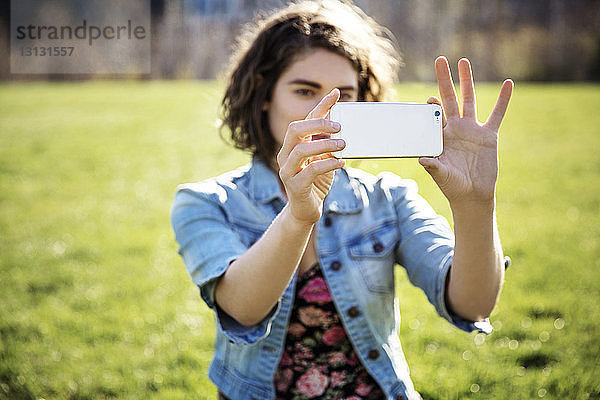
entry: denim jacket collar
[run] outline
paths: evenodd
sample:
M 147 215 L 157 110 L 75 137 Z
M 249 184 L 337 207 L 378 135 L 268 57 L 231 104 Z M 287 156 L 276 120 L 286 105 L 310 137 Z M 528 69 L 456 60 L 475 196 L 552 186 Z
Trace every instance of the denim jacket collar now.
M 275 173 L 264 163 L 256 157 L 254 157 L 249 172 L 249 194 L 253 199 L 262 204 L 266 204 L 278 199 L 285 203 L 286 202 L 286 198 L 282 191 Z
M 324 207 L 324 213 L 351 214 L 361 212 L 363 206 L 361 201 L 360 190 L 356 181 L 351 180 L 347 172 L 343 169 L 336 171 L 333 184 L 325 200 Z M 251 197 L 262 204 L 266 204 L 278 199 L 285 203 L 287 200 L 281 189 L 276 174 L 258 158 L 254 157 L 252 161 L 252 166 L 250 170 L 249 183 L 249 193 Z
M 348 172 L 344 169 L 340 169 L 336 171 L 331 189 L 325 199 L 324 209 L 324 213 L 353 214 L 360 212 L 363 207 L 359 186 L 357 181 L 349 177 Z

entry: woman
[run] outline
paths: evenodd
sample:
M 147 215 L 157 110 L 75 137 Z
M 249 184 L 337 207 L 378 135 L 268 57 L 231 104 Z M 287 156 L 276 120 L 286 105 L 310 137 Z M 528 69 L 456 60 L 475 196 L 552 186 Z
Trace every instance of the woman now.
M 215 311 L 217 326 L 215 353 L 208 375 L 219 389 L 219 397 L 232 399 L 307 398 L 355 399 L 359 398 L 420 399 L 413 386 L 398 337 L 399 314 L 394 297 L 394 264 L 403 265 L 412 283 L 422 288 L 440 315 L 463 330 L 491 331 L 488 318 L 496 302 L 503 280 L 503 257 L 495 222 L 495 185 L 498 173 L 497 134 L 512 91 L 512 80 L 504 81 L 497 104 L 485 124 L 478 124 L 470 63 L 465 58 L 458 62 L 462 104 L 459 108 L 446 58 L 437 58 L 435 66 L 442 102 L 432 97 L 427 101 L 444 105 L 444 153 L 438 158 L 419 158 L 450 203 L 455 231 L 417 194 L 415 184 L 388 172 L 376 176 L 344 167 L 344 163 L 329 154 L 344 147 L 345 142 L 328 137 L 341 127 L 327 119 L 328 109 L 338 101 L 381 101 L 389 88 L 399 61 L 382 29 L 356 7 L 339 1 L 304 2 L 282 9 L 261 22 L 235 56 L 223 102 L 224 124 L 231 132 L 235 146 L 253 152 L 252 164 L 201 183 L 179 185 L 172 211 L 172 222 L 181 255 L 205 302 Z

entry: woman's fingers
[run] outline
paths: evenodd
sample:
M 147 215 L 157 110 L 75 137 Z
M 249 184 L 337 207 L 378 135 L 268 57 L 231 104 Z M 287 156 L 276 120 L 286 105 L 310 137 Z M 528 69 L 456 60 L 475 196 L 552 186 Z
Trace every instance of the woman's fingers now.
M 428 105 L 429 104 L 436 104 L 442 106 L 442 104 L 440 100 L 437 97 L 433 96 L 427 100 Z M 442 126 L 444 129 L 447 123 L 446 116 L 444 111 L 442 108 Z
M 447 118 L 451 118 L 460 117 L 457 98 L 452 79 L 447 59 L 443 56 L 439 56 L 435 61 L 435 67 L 438 85 L 444 108 Z
M 426 168 L 428 172 L 433 173 L 441 168 L 441 163 L 438 158 L 430 157 L 420 157 L 418 160 L 421 165 Z
M 302 141 L 302 139 L 312 134 L 325 133 L 334 133 L 339 131 L 340 127 L 339 123 L 324 119 L 331 107 L 339 100 L 340 92 L 338 88 L 334 88 L 331 92 L 321 99 L 321 101 L 311 110 L 303 121 L 294 121 L 289 124 L 283 143 L 277 158 L 279 165 L 281 166 L 295 146 Z
M 324 97 L 308 114 L 305 119 L 321 118 L 325 118 L 330 108 L 338 101 L 340 96 L 340 92 L 338 88 L 334 88 L 331 92 Z
M 345 164 L 345 160 L 341 159 L 331 158 L 321 160 L 313 161 L 305 168 L 294 177 L 294 179 L 300 187 L 308 187 L 313 184 L 316 178 L 320 175 L 331 172 L 337 169 L 342 168 Z
M 514 83 L 511 79 L 508 79 L 503 82 L 500 92 L 499 96 L 492 112 L 485 123 L 484 126 L 496 132 L 498 131 L 503 118 L 508 107 L 509 102 L 513 91 Z
M 325 139 L 321 140 L 306 142 L 296 145 L 280 169 L 280 176 L 284 181 L 297 174 L 303 169 L 302 166 L 307 159 L 313 158 L 312 163 L 317 162 L 314 160 L 330 158 L 331 157 L 326 157 L 329 153 L 343 149 L 345 147 L 345 143 L 343 139 Z
M 471 64 L 467 58 L 463 58 L 459 60 L 458 65 L 459 76 L 463 117 L 468 118 L 476 119 L 476 103 L 472 73 Z
M 277 160 L 281 168 L 294 148 L 296 146 L 306 138 L 314 134 L 325 133 L 336 133 L 341 129 L 340 124 L 336 122 L 320 118 L 322 119 L 311 119 L 298 121 L 294 121 L 289 124 L 282 146 L 277 156 Z
M 448 119 L 461 117 L 458 106 L 458 102 L 451 75 L 447 59 L 442 55 L 435 60 L 435 66 L 439 89 L 443 104 L 445 115 Z M 462 58 L 458 63 L 462 108 L 462 117 L 473 119 L 477 119 L 476 100 L 471 65 L 468 59 Z M 494 108 L 484 126 L 494 131 L 498 131 L 500 125 L 508 106 L 514 84 L 512 80 L 506 79 L 503 84 L 498 99 Z

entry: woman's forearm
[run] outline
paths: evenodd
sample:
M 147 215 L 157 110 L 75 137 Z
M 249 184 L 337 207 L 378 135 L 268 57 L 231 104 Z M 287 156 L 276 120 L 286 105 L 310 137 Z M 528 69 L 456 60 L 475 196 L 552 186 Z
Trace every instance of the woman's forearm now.
M 340 90 L 335 88 L 308 113 L 304 120 L 293 121 L 289 124 L 277 155 L 276 160 L 279 169 L 278 174 L 289 202 L 274 220 L 263 236 L 240 257 L 232 263 L 217 284 L 215 291 L 216 302 L 221 308 L 240 323 L 247 326 L 255 325 L 265 318 L 281 296 L 291 279 L 302 258 L 314 226 L 322 214 L 323 201 L 333 182 L 334 171 L 344 166 L 344 161 L 331 156 L 330 152 L 342 150 L 345 145 L 344 140 L 330 138 L 306 142 L 305 138 L 317 134 L 324 134 L 328 137 L 341 129 L 339 124 L 325 118 L 329 110 L 340 98 Z
M 464 318 L 477 321 L 489 316 L 498 298 L 504 277 L 503 256 L 495 218 L 495 205 L 493 200 L 490 204 L 462 204 L 451 207 L 454 219 L 455 243 L 455 252 L 450 272 L 447 292 L 447 301 L 454 312 Z
M 250 326 L 257 324 L 268 314 L 282 294 L 289 283 L 304 253 L 314 224 L 299 223 L 291 214 L 287 204 L 260 239 L 255 243 L 240 257 L 232 263 L 217 284 L 215 291 L 215 298 L 217 303 L 224 311 L 243 325 Z

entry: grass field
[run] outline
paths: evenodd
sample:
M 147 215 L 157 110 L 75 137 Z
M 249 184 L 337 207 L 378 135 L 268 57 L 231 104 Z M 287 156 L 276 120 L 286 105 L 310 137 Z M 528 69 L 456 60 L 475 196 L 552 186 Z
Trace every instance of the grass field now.
M 7 83 L 0 85 L 0 398 L 5 399 L 214 399 L 216 391 L 206 376 L 215 332 L 212 314 L 201 300 L 178 255 L 169 222 L 169 212 L 176 184 L 210 177 L 248 162 L 248 156 L 224 145 L 214 126 L 222 87 L 213 82 L 165 82 Z M 408 283 L 405 274 L 398 268 L 398 289 L 403 317 L 401 336 L 416 387 L 426 399 L 600 399 L 600 140 L 600 86 L 588 85 L 535 85 L 518 83 L 501 134 L 501 174 L 498 186 L 498 221 L 505 252 L 513 258 L 500 301 L 491 318 L 495 330 L 491 336 L 463 333 L 436 316 L 423 294 Z M 415 160 L 354 162 L 368 171 L 390 170 L 418 181 L 422 195 L 441 213 L 449 217 L 448 205 Z M 438 91 L 430 85 L 406 84 L 398 86 L 398 99 L 421 102 Z M 499 85 L 478 85 L 481 119 L 490 111 Z

